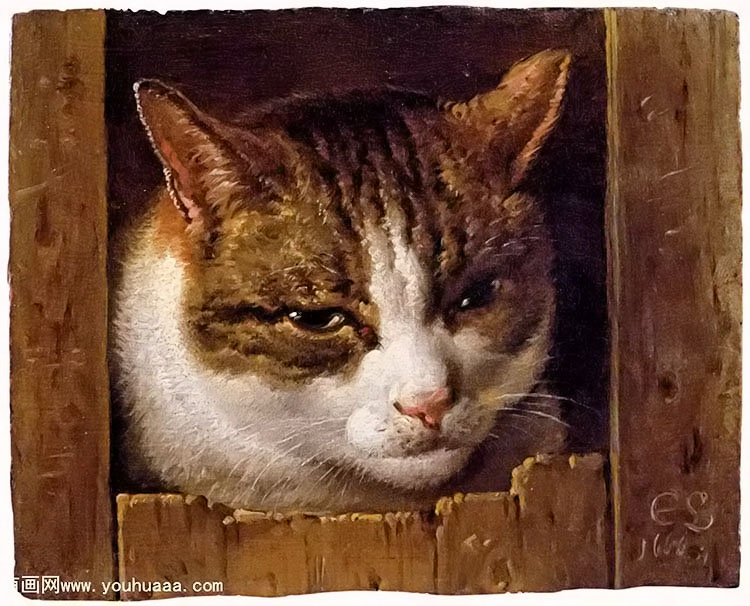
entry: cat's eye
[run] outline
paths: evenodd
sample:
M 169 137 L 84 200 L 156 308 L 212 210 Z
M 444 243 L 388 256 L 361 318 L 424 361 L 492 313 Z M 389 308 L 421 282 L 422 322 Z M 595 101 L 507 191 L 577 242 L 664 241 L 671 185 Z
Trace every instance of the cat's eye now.
M 328 332 L 336 330 L 348 322 L 347 314 L 338 309 L 320 309 L 318 310 L 294 310 L 287 313 L 287 318 L 297 326 L 306 330 L 321 332 Z
M 501 286 L 501 281 L 497 279 L 478 282 L 474 284 L 464 291 L 458 299 L 456 305 L 457 311 L 466 311 L 486 306 L 494 299 Z

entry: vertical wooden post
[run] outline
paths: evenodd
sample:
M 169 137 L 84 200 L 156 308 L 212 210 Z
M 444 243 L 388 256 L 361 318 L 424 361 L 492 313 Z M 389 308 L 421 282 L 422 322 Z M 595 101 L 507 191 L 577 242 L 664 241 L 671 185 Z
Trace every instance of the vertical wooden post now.
M 645 584 L 732 586 L 738 583 L 741 277 L 740 152 L 738 117 L 738 25 L 736 15 L 727 12 L 630 10 L 606 10 L 609 89 L 609 171 L 608 222 L 612 348 L 612 431 L 611 450 L 615 527 L 615 585 L 621 587 Z
M 28 597 L 102 598 L 101 581 L 113 581 L 112 506 L 109 491 L 109 394 L 106 360 L 107 309 L 106 251 L 106 165 L 104 112 L 104 46 L 105 16 L 103 11 L 43 12 L 16 15 L 13 25 L 10 154 L 11 247 L 10 251 L 11 325 L 12 480 L 17 577 L 38 577 L 39 594 L 28 581 L 23 588 Z M 62 593 L 54 581 L 41 576 L 60 577 L 60 581 L 92 581 L 90 592 L 81 587 Z

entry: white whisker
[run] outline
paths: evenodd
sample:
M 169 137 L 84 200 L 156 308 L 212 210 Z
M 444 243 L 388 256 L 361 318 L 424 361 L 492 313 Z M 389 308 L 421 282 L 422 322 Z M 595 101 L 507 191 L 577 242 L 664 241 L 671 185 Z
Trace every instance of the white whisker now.
M 548 399 L 567 402 L 588 410 L 600 415 L 600 411 L 590 406 L 584 404 L 572 398 L 556 395 L 541 393 L 511 393 L 499 396 L 499 399 L 520 398 L 525 398 L 532 399 L 537 398 L 544 399 Z
M 529 409 L 525 409 L 510 407 L 501 409 L 501 412 L 515 413 L 522 417 L 525 414 L 546 418 L 555 422 L 567 428 L 571 428 L 569 424 L 554 416 L 543 412 Z
M 288 450 L 281 453 L 275 457 L 271 459 L 267 465 L 263 468 L 259 474 L 258 474 L 250 487 L 250 490 L 253 491 L 261 477 L 269 470 L 272 465 L 280 459 L 286 456 L 295 450 L 302 446 L 302 444 L 298 443 Z

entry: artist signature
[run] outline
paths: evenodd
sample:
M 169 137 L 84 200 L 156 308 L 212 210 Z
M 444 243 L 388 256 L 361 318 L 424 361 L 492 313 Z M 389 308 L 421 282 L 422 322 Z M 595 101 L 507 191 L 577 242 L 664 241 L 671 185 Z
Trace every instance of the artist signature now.
M 683 559 L 707 565 L 708 553 L 703 543 L 703 534 L 713 526 L 715 520 L 712 510 L 710 497 L 707 492 L 699 490 L 688 493 L 674 489 L 658 493 L 651 501 L 649 511 L 651 520 L 659 527 L 659 531 L 647 537 L 642 537 L 638 562 L 650 557 L 657 560 L 670 559 Z

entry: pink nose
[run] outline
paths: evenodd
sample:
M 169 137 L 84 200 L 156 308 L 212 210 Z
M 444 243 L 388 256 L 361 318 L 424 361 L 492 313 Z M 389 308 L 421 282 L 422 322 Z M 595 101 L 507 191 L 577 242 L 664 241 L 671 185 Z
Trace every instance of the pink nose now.
M 403 415 L 416 418 L 422 422 L 424 426 L 430 429 L 439 430 L 441 422 L 445 414 L 451 406 L 453 400 L 451 390 L 447 386 L 433 391 L 425 392 L 402 399 L 402 402 L 394 402 L 394 407 Z

